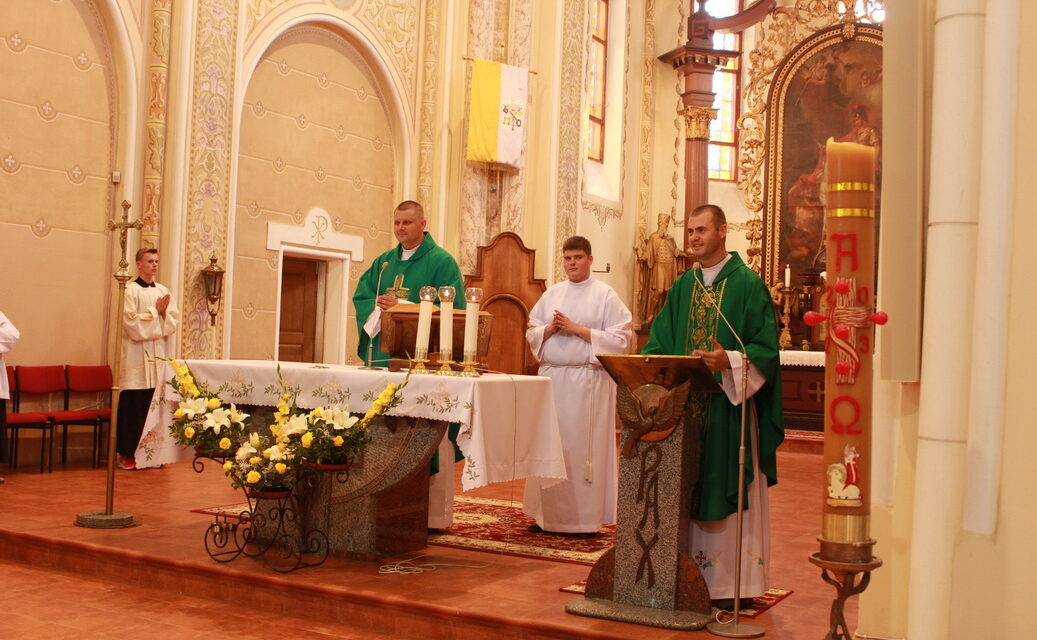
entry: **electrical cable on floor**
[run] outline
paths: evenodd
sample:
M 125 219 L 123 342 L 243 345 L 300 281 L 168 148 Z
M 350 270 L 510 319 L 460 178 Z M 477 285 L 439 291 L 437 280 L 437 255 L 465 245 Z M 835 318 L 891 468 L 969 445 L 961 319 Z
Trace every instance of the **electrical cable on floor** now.
M 462 563 L 440 562 L 431 562 L 419 564 L 412 564 L 421 558 L 432 557 L 427 554 L 422 554 L 409 559 L 384 564 L 379 567 L 379 574 L 391 574 L 408 575 L 422 573 L 440 568 L 459 568 L 482 569 L 492 566 L 488 563 L 468 564 Z

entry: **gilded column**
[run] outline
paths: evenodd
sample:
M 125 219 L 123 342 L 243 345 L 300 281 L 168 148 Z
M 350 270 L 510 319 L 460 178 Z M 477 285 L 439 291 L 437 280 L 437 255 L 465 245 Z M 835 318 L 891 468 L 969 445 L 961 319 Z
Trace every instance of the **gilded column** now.
M 145 159 L 143 177 L 143 199 L 141 240 L 143 247 L 158 247 L 159 241 L 166 135 L 169 58 L 170 50 L 171 0 L 153 0 L 151 14 L 151 34 L 148 49 L 148 87 L 149 95 L 145 119 L 146 135 Z

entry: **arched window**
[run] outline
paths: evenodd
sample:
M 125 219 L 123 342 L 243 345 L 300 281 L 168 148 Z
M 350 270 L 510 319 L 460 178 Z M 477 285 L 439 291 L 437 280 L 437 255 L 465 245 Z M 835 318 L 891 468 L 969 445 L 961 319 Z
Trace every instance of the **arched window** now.
M 713 74 L 713 90 L 716 95 L 713 106 L 719 113 L 710 125 L 710 142 L 708 152 L 708 176 L 709 180 L 733 181 L 737 179 L 737 148 L 738 142 L 736 125 L 740 112 L 741 67 L 739 58 L 734 58 Z M 711 0 L 707 5 L 708 12 L 715 17 L 725 17 L 740 12 L 743 7 L 743 0 Z M 723 50 L 739 50 L 741 42 L 741 35 L 736 33 L 718 33 L 714 33 L 714 47 Z
M 599 162 L 604 162 L 606 88 L 608 39 L 609 0 L 591 0 L 591 39 L 588 63 L 589 85 L 588 140 L 587 158 Z

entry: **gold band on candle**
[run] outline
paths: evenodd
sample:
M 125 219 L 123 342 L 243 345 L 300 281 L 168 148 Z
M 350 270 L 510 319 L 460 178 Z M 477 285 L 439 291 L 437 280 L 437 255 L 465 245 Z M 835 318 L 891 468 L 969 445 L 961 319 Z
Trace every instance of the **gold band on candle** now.
M 874 218 L 875 211 L 871 208 L 837 208 L 828 210 L 827 215 L 829 217 L 859 217 Z
M 825 540 L 832 542 L 860 542 L 870 538 L 870 515 L 843 515 L 832 513 L 823 513 L 822 534 Z
M 874 184 L 866 182 L 837 182 L 829 185 L 828 190 L 829 192 L 850 191 L 874 191 Z

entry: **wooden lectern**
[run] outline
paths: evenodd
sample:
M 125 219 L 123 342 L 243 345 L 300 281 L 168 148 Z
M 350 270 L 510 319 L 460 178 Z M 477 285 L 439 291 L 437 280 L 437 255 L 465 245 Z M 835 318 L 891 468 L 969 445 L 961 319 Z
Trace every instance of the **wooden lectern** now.
M 382 314 L 381 325 L 381 349 L 395 359 L 406 360 L 413 357 L 417 338 L 417 329 L 419 304 L 411 303 L 400 303 L 388 309 Z M 477 361 L 484 363 L 488 353 L 493 322 L 493 315 L 481 309 L 479 315 L 477 347 Z M 464 309 L 455 309 L 453 316 L 453 334 L 452 357 L 454 361 L 461 362 L 463 354 L 465 315 Z M 433 311 L 429 342 L 429 354 L 439 353 L 439 326 L 440 320 L 439 307 Z
M 707 586 L 694 560 L 686 556 L 693 499 L 700 474 L 702 422 L 692 419 L 694 402 L 689 403 L 690 393 L 714 393 L 722 390 L 705 364 L 698 356 L 598 355 L 598 359 L 617 384 L 617 404 L 623 423 L 620 464 L 616 545 L 599 559 L 589 573 L 585 596 L 568 602 L 566 611 L 574 614 L 680 630 L 702 629 L 711 619 L 711 605 Z

